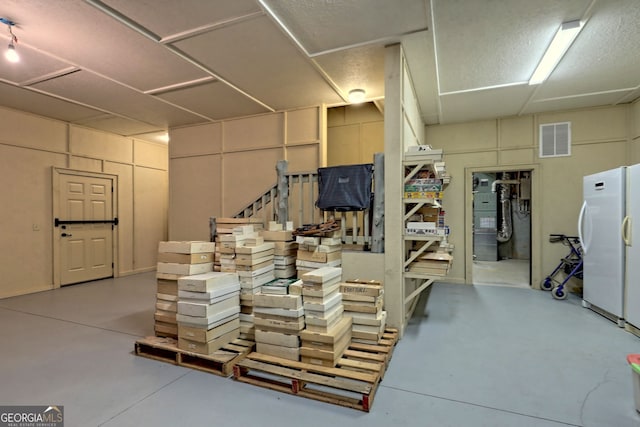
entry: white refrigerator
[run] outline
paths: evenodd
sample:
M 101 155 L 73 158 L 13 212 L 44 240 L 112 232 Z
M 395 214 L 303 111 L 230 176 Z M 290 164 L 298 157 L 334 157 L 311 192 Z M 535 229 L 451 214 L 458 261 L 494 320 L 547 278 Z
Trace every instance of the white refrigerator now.
M 640 163 L 627 168 L 627 202 L 626 206 L 627 210 L 625 219 L 622 228 L 622 233 L 626 248 L 626 269 L 625 274 L 626 280 L 624 317 L 626 322 L 630 324 L 636 328 L 640 328 Z
M 622 236 L 622 225 L 626 215 L 627 166 L 587 176 L 583 180 L 583 203 L 578 222 L 578 231 L 583 249 L 583 305 L 593 309 L 610 318 L 620 326 L 624 326 L 625 262 L 625 246 Z

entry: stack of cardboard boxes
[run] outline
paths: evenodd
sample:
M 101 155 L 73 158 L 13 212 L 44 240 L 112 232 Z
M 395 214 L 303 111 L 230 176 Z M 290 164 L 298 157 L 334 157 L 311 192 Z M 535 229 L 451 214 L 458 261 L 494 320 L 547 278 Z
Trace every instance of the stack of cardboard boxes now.
M 292 234 L 293 226 L 293 222 L 287 222 L 285 231 L 282 225 L 274 221 L 270 221 L 267 230 L 261 233 L 265 241 L 274 243 L 274 261 L 275 267 L 274 274 L 276 279 L 285 278 L 296 277 L 296 253 L 297 245 Z
M 178 286 L 177 282 L 180 277 L 191 274 L 204 273 L 213 270 L 214 243 L 206 242 L 185 242 L 172 241 L 168 242 L 160 242 L 158 249 L 158 259 L 156 276 L 157 280 L 157 293 L 154 330 L 157 336 L 178 338 L 178 327 L 176 319 L 178 295 Z
M 448 274 L 452 264 L 453 258 L 449 253 L 443 252 L 428 252 L 424 252 L 416 255 L 416 259 L 409 264 L 409 271 L 424 274 L 438 276 L 445 276 Z M 412 257 L 415 252 L 412 251 Z
M 264 238 L 257 236 L 244 239 L 243 246 L 236 246 L 235 251 L 235 257 L 236 269 L 241 281 L 241 313 L 240 317 L 241 327 L 241 338 L 255 341 L 254 316 L 253 312 L 255 295 L 260 291 L 263 282 L 274 279 L 273 272 L 274 266 L 273 262 L 274 254 L 274 243 L 264 242 Z
M 300 354 L 302 362 L 326 366 L 335 366 L 351 342 L 351 318 L 343 316 L 342 294 L 339 292 L 342 270 L 336 267 L 325 267 L 303 274 L 302 279 L 303 283 L 302 290 L 306 329 L 300 334 L 301 342 Z
M 215 239 L 216 245 L 214 261 L 214 271 L 222 271 L 222 264 L 223 254 L 226 261 L 227 267 L 234 266 L 234 262 L 228 263 L 229 260 L 233 261 L 233 257 L 228 256 L 234 254 L 234 249 L 238 241 L 242 241 L 242 238 L 233 238 L 234 228 L 251 225 L 253 227 L 253 231 L 258 232 L 262 231 L 264 227 L 264 221 L 259 218 L 215 218 Z
M 239 298 L 240 284 L 235 273 L 212 272 L 203 274 L 181 277 L 178 281 L 178 348 L 202 354 L 211 354 L 228 343 L 239 337 L 239 320 L 240 302 Z
M 302 277 L 305 273 L 325 267 L 341 267 L 342 242 L 338 232 L 336 232 L 337 237 L 301 236 L 296 236 L 296 241 L 298 245 L 296 265 L 298 277 Z
M 342 294 L 345 315 L 352 317 L 352 341 L 370 344 L 377 344 L 382 337 L 386 326 L 387 312 L 383 311 L 384 299 L 384 290 L 381 282 L 373 280 L 349 280 L 340 285 L 340 290 Z
M 301 293 L 302 285 L 299 281 L 283 279 L 276 279 L 275 281 L 264 286 L 261 293 L 255 295 L 254 300 L 255 332 L 256 352 L 296 361 L 300 359 L 300 343 L 299 336 L 304 327 L 304 313 Z

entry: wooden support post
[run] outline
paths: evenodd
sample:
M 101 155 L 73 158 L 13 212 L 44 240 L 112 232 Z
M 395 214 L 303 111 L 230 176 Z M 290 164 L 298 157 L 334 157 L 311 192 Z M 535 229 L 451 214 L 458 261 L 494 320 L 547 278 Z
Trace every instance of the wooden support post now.
M 216 223 L 216 219 L 215 217 L 211 217 L 209 218 L 210 234 L 210 242 L 215 242 L 217 224 Z
M 300 224 L 304 224 L 304 184 L 303 175 L 299 173 L 298 178 L 299 192 L 298 190 L 299 198 L 298 215 Z
M 358 244 L 358 230 L 359 226 L 358 221 L 358 211 L 353 211 L 352 214 L 352 243 L 354 244 Z
M 315 218 L 314 197 L 314 196 L 313 174 L 309 173 L 308 175 L 309 185 L 309 202 L 310 200 L 309 206 L 311 206 L 311 212 L 309 213 L 310 223 L 315 223 Z
M 371 252 L 376 253 L 384 253 L 384 212 L 385 208 L 384 203 L 384 199 L 385 195 L 384 190 L 384 153 L 374 153 L 374 190 L 372 238 Z
M 279 160 L 276 165 L 277 175 L 277 184 L 278 202 L 277 219 L 279 223 L 285 226 L 288 219 L 288 207 L 289 187 L 287 177 L 287 168 L 288 164 L 287 160 Z
M 275 188 L 272 188 L 270 191 L 269 202 L 270 200 L 269 206 L 270 204 L 270 214 L 268 218 L 267 216 L 267 220 L 274 221 L 278 220 L 277 219 L 277 215 L 276 200 L 277 200 L 276 196 L 277 192 Z

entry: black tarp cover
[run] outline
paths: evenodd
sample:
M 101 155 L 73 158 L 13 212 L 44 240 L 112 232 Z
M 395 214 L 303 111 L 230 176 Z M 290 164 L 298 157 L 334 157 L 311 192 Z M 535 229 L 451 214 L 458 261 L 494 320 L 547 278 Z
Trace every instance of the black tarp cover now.
M 317 207 L 322 210 L 351 211 L 365 210 L 370 207 L 373 164 L 359 164 L 352 165 L 318 168 L 318 187 L 319 195 L 317 203 Z

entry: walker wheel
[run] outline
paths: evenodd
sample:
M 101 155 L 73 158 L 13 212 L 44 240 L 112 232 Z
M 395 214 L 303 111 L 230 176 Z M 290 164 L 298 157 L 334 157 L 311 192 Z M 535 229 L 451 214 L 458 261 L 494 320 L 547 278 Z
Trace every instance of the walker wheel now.
M 549 291 L 553 289 L 554 288 L 554 284 L 550 278 L 548 277 L 544 279 L 543 279 L 540 284 L 541 289 L 545 291 Z
M 552 291 L 552 295 L 554 299 L 563 300 L 567 298 L 567 293 L 564 289 L 559 287 L 555 287 Z

